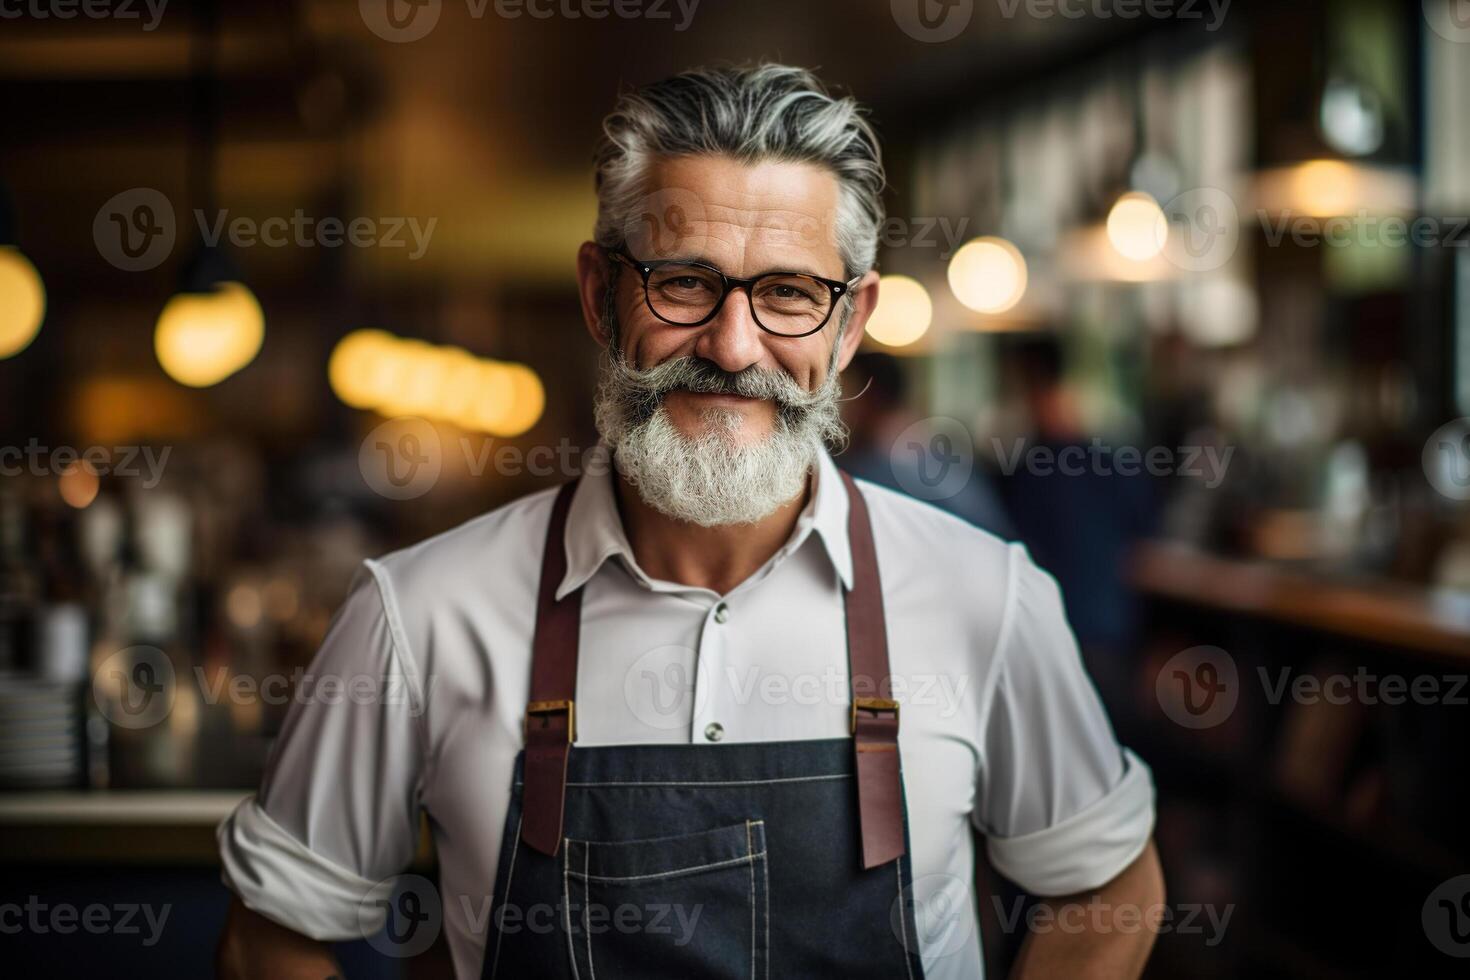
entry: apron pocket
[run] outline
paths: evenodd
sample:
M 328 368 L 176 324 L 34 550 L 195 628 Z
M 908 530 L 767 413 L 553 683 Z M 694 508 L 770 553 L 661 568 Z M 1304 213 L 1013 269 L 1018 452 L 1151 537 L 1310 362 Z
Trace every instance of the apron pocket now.
M 768 977 L 768 876 L 764 822 L 756 820 L 692 834 L 621 842 L 564 841 L 563 886 L 563 920 L 574 977 L 583 980 L 627 978 L 682 980 L 692 976 L 733 980 Z

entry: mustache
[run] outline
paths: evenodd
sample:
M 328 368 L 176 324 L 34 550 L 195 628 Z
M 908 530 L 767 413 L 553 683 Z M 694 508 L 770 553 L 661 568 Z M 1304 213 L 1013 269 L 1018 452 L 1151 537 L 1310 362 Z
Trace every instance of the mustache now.
M 790 375 L 782 371 L 751 367 L 738 372 L 729 372 L 709 361 L 695 356 L 682 356 L 665 361 L 646 369 L 639 369 L 629 364 L 624 356 L 615 353 L 610 359 L 610 369 L 617 374 L 620 387 L 637 403 L 639 416 L 650 415 L 670 392 L 682 391 L 703 394 L 727 394 L 772 401 L 783 413 L 798 413 L 819 403 L 827 396 L 827 390 L 834 377 L 815 390 L 805 389 Z

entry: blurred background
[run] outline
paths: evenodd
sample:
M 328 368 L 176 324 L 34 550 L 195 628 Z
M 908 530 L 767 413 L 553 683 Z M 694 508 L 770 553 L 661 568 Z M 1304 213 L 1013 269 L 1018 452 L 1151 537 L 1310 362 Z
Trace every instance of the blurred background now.
M 516 496 L 572 478 L 595 438 L 589 408 L 597 363 L 574 295 L 574 252 L 594 223 L 590 152 L 617 91 L 705 62 L 774 59 L 805 65 L 870 106 L 890 171 L 881 304 L 848 379 L 852 443 L 838 462 L 1024 544 L 1062 584 L 1074 630 L 1122 738 L 1154 766 L 1170 917 L 1149 977 L 1462 976 L 1470 949 L 1470 419 L 1470 7 L 1456 2 L 1121 0 L 624 0 L 313 0 L 204 4 L 172 0 L 17 0 L 0 4 L 0 950 L 14 968 L 176 976 L 207 974 L 228 896 L 219 880 L 212 828 L 258 781 L 272 739 L 359 561 L 435 533 Z M 976 903 L 992 975 L 1001 977 L 1021 938 L 1019 894 L 982 867 Z M 412 958 L 377 936 L 341 948 L 349 976 L 444 976 L 443 942 Z M 433 877 L 427 845 L 414 871 Z

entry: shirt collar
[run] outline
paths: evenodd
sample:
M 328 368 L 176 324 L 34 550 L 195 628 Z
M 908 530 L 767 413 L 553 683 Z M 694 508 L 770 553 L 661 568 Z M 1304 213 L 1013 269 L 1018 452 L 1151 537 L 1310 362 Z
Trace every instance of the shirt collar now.
M 618 511 L 614 487 L 615 471 L 609 462 L 605 447 L 600 446 L 586 457 L 599 465 L 590 465 L 581 477 L 568 512 L 565 539 L 567 570 L 556 592 L 557 600 L 586 583 L 610 557 L 620 554 L 633 570 L 637 566 Z M 815 531 L 844 587 L 851 589 L 853 580 L 852 559 L 847 530 L 849 503 L 840 475 L 830 456 L 823 450 L 817 459 L 815 491 L 800 515 L 792 536 L 777 557 L 792 554 Z

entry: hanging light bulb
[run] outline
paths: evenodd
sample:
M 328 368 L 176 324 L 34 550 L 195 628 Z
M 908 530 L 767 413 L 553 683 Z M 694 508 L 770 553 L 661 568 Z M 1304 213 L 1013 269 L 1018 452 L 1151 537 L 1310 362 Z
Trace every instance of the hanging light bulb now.
M 1108 214 L 1106 225 L 1107 236 L 1116 251 L 1125 258 L 1138 262 L 1145 262 L 1157 256 L 1163 250 L 1168 238 L 1167 220 L 1162 209 L 1152 196 L 1143 192 L 1128 192 L 1119 197 Z
M 968 242 L 953 255 L 947 270 L 947 278 L 954 295 L 967 307 L 980 313 L 999 314 L 1012 309 L 1024 295 L 1028 279 L 1026 261 L 1016 246 L 1002 237 L 981 237 Z
M 19 249 L 10 245 L 2 245 L 0 249 L 0 359 L 11 357 L 25 349 L 37 334 L 44 318 L 46 299 L 44 285 L 35 267 Z
M 911 277 L 899 275 L 886 275 L 880 278 L 878 303 L 866 326 L 866 333 L 875 340 L 891 347 L 900 347 L 912 344 L 927 332 L 932 322 L 932 302 L 924 286 Z
M 263 345 L 264 317 L 260 305 L 251 291 L 240 282 L 221 282 L 207 292 L 180 292 L 170 299 L 160 315 L 155 332 L 155 351 L 160 364 L 168 375 L 179 383 L 192 387 L 207 387 L 218 383 L 242 369 L 254 359 Z

